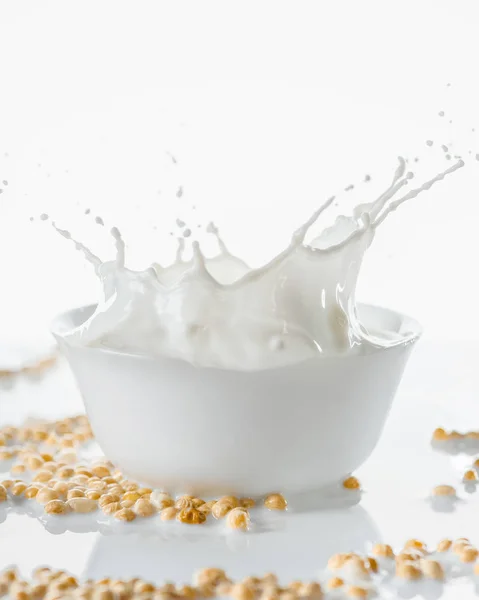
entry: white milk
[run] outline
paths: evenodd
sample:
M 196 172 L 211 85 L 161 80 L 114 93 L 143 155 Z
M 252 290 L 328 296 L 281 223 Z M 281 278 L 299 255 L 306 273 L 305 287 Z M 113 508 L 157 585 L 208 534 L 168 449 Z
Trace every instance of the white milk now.
M 358 319 L 355 301 L 356 284 L 364 254 L 373 241 L 377 227 L 404 202 L 413 198 L 464 165 L 462 159 L 423 185 L 401 194 L 414 175 L 406 170 L 405 161 L 401 158 L 390 187 L 373 202 L 356 206 L 352 216 L 340 216 L 312 242 L 305 244 L 305 237 L 311 227 L 332 202 L 332 197 L 313 214 L 309 220 L 294 233 L 288 247 L 262 268 L 251 269 L 242 261 L 229 253 L 213 224 L 207 229 L 218 240 L 218 254 L 212 258 L 205 258 L 197 241 L 192 241 L 193 259 L 183 260 L 183 250 L 191 232 L 185 228 L 179 243 L 176 261 L 168 267 L 155 264 L 143 271 L 133 271 L 125 267 L 125 246 L 118 228 L 110 230 L 116 245 L 116 261 L 103 262 L 81 243 L 73 240 L 76 246 L 93 266 L 103 285 L 103 297 L 93 315 L 81 326 L 65 334 L 65 341 L 73 345 L 100 346 L 127 353 L 178 358 L 202 367 L 216 367 L 240 370 L 256 370 L 296 363 L 318 355 L 360 354 L 403 343 L 407 334 L 368 330 Z M 70 240 L 72 235 L 53 224 L 59 233 Z

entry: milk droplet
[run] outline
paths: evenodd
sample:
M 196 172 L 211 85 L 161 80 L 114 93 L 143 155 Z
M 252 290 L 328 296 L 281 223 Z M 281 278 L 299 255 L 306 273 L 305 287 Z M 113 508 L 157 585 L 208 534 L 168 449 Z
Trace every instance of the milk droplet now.
M 344 191 L 346 191 L 346 192 L 350 191 L 354 189 L 354 184 L 351 184 L 347 186 Z
M 39 218 L 40 218 L 41 221 L 45 221 L 49 219 L 49 215 L 45 213 L 42 213 Z
M 191 236 L 192 232 L 191 233 L 191 229 L 187 228 L 183 231 L 183 237 L 187 238 Z
M 176 225 L 181 228 L 185 227 L 186 223 L 180 219 L 178 219 L 180 218 L 176 219 Z
M 434 142 L 432 141 L 434 140 L 427 140 L 426 143 L 427 146 L 432 147 Z
M 183 195 L 183 188 L 184 187 L 180 186 L 177 191 L 176 194 L 177 198 L 181 198 Z
M 2 183 L 4 186 L 8 186 L 8 182 L 7 180 L 3 180 Z
M 95 217 L 95 221 L 98 225 L 103 226 L 104 226 L 104 222 L 102 218 L 100 216 L 96 216 L 98 217 Z
M 438 113 L 439 117 L 443 117 L 445 116 L 445 112 L 443 111 L 441 111 Z
M 84 213 L 85 215 L 89 215 L 91 213 L 91 209 L 90 208 L 86 208 L 88 209 L 85 209 Z
M 441 150 L 442 148 L 443 152 L 447 153 L 449 149 L 448 146 L 447 146 L 443 144 L 442 146 L 441 144 Z

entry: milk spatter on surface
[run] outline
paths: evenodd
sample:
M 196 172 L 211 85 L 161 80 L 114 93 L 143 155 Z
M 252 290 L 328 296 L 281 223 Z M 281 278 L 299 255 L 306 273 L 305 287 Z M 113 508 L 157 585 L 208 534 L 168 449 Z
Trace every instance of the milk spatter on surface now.
M 81 243 L 73 240 L 94 268 L 103 285 L 103 297 L 93 315 L 81 326 L 63 335 L 67 344 L 102 347 L 129 353 L 178 358 L 202 367 L 215 367 L 242 370 L 255 370 L 292 364 L 320 356 L 366 353 L 378 348 L 407 343 L 411 336 L 406 332 L 368 331 L 358 317 L 355 300 L 356 285 L 364 253 L 373 241 L 376 229 L 391 212 L 465 164 L 460 160 L 428 182 L 401 195 L 400 191 L 412 181 L 413 174 L 406 171 L 406 162 L 401 158 L 390 187 L 373 202 L 358 205 L 351 216 L 340 216 L 313 241 L 306 243 L 305 237 L 314 223 L 332 203 L 332 197 L 316 211 L 293 235 L 289 246 L 267 264 L 257 269 L 250 269 L 243 261 L 229 253 L 213 224 L 207 230 L 218 239 L 218 254 L 212 258 L 205 258 L 197 241 L 192 242 L 193 257 L 187 261 L 182 258 L 187 235 L 180 239 L 176 261 L 168 267 L 155 263 L 144 271 L 133 271 L 125 267 L 125 245 L 117 228 L 111 230 L 117 252 L 115 261 L 103 262 Z M 71 239 L 70 233 L 53 226 L 64 236 Z

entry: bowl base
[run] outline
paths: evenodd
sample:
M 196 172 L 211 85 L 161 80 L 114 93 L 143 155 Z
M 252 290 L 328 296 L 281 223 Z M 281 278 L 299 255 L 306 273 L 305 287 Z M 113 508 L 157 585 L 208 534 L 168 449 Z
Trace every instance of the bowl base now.
M 357 505 L 361 501 L 362 490 L 352 490 L 344 488 L 341 480 L 340 482 L 304 492 L 298 492 L 288 493 L 286 496 L 288 503 L 288 508 L 294 513 L 309 512 L 320 510 L 329 510 L 347 508 Z

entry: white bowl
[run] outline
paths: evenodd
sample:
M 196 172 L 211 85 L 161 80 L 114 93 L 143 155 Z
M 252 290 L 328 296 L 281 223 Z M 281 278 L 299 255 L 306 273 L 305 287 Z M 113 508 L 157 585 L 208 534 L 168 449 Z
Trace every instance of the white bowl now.
M 72 346 L 62 340 L 62 333 L 80 325 L 93 313 L 94 306 L 75 309 L 57 317 L 52 329 L 77 379 L 94 433 L 105 455 L 129 476 L 150 486 L 202 494 L 232 493 L 255 496 L 274 491 L 290 493 L 318 490 L 337 484 L 360 466 L 370 455 L 378 441 L 412 347 L 420 335 L 420 327 L 414 320 L 387 309 L 362 304 L 359 308 L 362 322 L 369 328 L 404 333 L 404 343 L 367 354 L 325 358 L 320 357 L 283 368 L 246 372 L 197 367 L 176 359 L 143 357 L 100 348 Z

